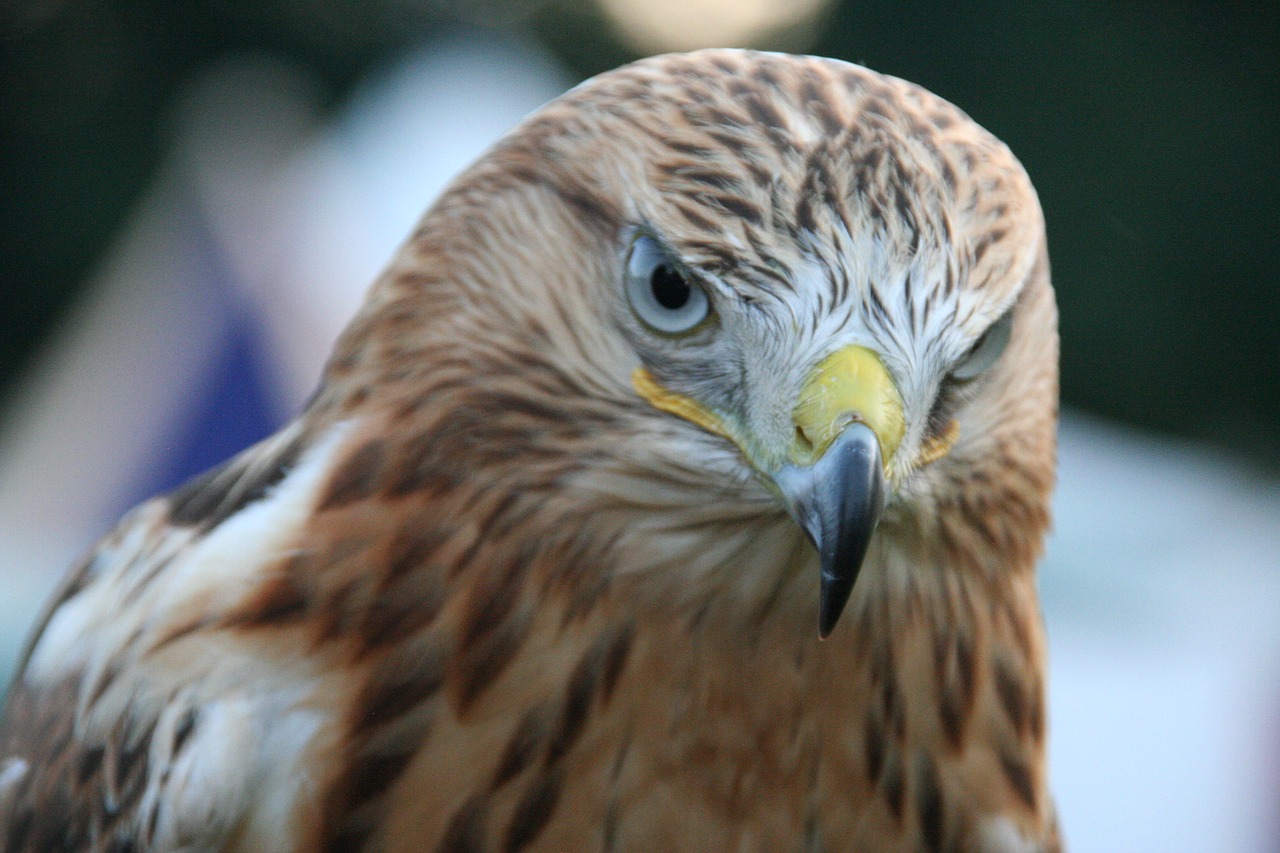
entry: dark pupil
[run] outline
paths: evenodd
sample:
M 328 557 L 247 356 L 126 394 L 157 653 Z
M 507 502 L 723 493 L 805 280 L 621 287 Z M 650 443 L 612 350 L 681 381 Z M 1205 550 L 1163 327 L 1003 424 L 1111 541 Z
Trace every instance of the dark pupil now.
M 651 290 L 657 302 L 666 309 L 675 310 L 682 308 L 688 301 L 691 293 L 689 286 L 680 273 L 667 264 L 662 264 L 654 268 L 651 277 Z

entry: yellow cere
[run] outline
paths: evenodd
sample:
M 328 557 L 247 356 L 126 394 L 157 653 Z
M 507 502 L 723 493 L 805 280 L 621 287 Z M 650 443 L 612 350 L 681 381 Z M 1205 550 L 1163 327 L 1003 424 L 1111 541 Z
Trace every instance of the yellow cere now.
M 810 465 L 821 457 L 839 434 L 852 422 L 863 422 L 873 430 L 879 439 L 883 461 L 887 467 L 905 432 L 901 398 L 888 371 L 876 353 L 865 347 L 853 345 L 835 351 L 821 361 L 806 380 L 792 416 L 797 430 L 791 453 L 791 461 L 800 466 Z

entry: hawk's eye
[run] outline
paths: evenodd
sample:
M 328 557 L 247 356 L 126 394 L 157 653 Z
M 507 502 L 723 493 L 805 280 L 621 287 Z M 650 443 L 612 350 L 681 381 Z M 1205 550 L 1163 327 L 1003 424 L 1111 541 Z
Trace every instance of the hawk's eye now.
M 686 276 L 653 238 L 641 234 L 633 244 L 627 261 L 626 278 L 627 296 L 634 312 L 646 324 L 658 332 L 676 334 L 691 330 L 709 315 L 710 304 L 705 292 Z
M 969 351 L 956 365 L 949 374 L 952 379 L 963 382 L 973 379 L 991 367 L 1003 352 L 1009 340 L 1012 322 L 1012 311 L 1008 311 L 988 328 Z

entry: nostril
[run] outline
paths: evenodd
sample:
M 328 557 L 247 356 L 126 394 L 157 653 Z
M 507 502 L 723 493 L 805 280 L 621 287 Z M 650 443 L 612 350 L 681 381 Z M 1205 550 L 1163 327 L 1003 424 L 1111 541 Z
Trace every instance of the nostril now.
M 795 430 L 795 440 L 797 448 L 806 454 L 812 452 L 814 448 L 813 443 L 800 425 L 796 425 Z

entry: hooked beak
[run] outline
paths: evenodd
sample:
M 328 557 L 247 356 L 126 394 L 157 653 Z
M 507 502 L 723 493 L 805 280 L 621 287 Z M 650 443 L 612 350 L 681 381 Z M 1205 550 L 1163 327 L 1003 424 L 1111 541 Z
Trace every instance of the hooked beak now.
M 795 434 L 788 461 L 772 474 L 789 512 L 813 542 L 820 558 L 819 635 L 825 639 L 836 625 L 851 594 L 873 534 L 886 503 L 885 465 L 895 452 L 905 431 L 901 398 L 879 355 L 865 347 L 854 345 L 835 350 L 815 366 L 802 387 L 792 414 Z
M 871 539 L 885 504 L 883 464 L 877 435 L 865 423 L 853 423 L 838 436 L 816 462 L 807 466 L 786 464 L 773 476 L 790 513 L 812 541 L 820 557 L 819 636 L 825 640 L 835 627 L 851 594 Z
M 657 408 L 679 416 L 735 442 L 760 473 L 775 485 L 788 511 L 813 542 L 821 563 L 819 622 L 820 637 L 825 638 L 833 631 L 853 590 L 865 556 L 886 502 L 886 469 L 905 433 L 902 400 L 889 372 L 877 353 L 861 345 L 849 345 L 830 353 L 815 366 L 805 380 L 792 410 L 794 433 L 789 446 L 763 447 L 742 429 L 692 399 L 664 388 L 643 368 L 637 368 L 632 380 L 638 394 Z M 944 454 L 954 439 L 952 434 L 931 458 Z

